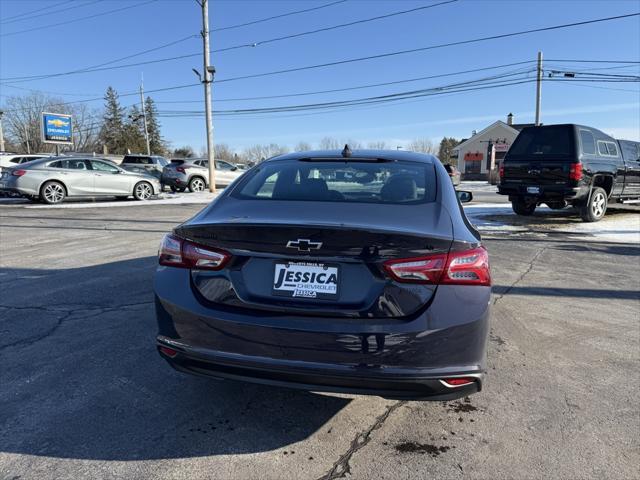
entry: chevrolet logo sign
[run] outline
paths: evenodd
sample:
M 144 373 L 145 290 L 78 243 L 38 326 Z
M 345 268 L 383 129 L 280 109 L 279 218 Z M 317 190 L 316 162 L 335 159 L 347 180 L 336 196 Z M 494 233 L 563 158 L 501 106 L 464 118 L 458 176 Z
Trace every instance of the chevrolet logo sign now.
M 47 123 L 55 126 L 58 127 L 68 126 L 70 122 L 66 121 L 66 122 L 62 120 L 58 119 L 49 119 Z
M 299 252 L 309 252 L 312 250 L 317 250 L 321 248 L 323 242 L 313 242 L 308 239 L 298 239 L 294 241 L 288 241 L 286 248 L 297 248 Z

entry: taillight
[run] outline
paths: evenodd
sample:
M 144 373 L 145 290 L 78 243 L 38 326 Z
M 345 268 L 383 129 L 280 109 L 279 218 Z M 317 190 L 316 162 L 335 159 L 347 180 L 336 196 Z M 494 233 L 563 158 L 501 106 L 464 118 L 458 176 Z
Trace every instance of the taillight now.
M 571 165 L 570 163 L 569 178 L 571 180 L 578 181 L 582 179 L 583 175 L 583 167 L 582 163 L 572 163 Z
M 163 239 L 161 243 L 158 255 L 160 265 L 200 270 L 219 270 L 223 268 L 231 256 L 228 252 L 210 247 L 197 244 L 168 233 Z
M 178 167 L 177 166 L 176 171 L 182 173 L 186 173 L 184 167 Z
M 449 253 L 447 265 L 439 283 L 445 284 L 470 285 L 480 285 L 491 286 L 491 280 L 488 253 L 484 247 L 479 247 L 471 250 L 452 252 Z
M 388 274 L 397 281 L 407 283 L 463 285 L 478 285 L 491 286 L 491 280 L 489 263 L 487 251 L 483 246 L 474 249 L 463 251 L 454 251 L 447 254 L 440 254 L 424 257 L 385 261 L 383 265 Z
M 392 260 L 384 262 L 384 267 L 389 274 L 396 280 L 400 282 L 438 284 L 447 259 L 447 254 L 440 254 L 427 257 L 414 258 L 399 260 Z
M 20 177 L 26 174 L 27 172 L 28 171 L 23 169 L 19 169 L 17 170 L 13 170 L 12 173 L 13 176 Z
M 505 171 L 504 167 L 504 163 L 501 163 L 499 167 L 499 178 L 502 179 L 504 178 Z

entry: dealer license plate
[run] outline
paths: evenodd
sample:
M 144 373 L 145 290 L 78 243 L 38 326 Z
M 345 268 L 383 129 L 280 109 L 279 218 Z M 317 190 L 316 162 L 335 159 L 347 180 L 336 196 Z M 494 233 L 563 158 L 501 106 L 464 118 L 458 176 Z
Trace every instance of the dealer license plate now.
M 273 294 L 281 296 L 301 298 L 320 299 L 336 299 L 338 295 L 339 267 L 337 265 L 312 262 L 275 262 L 274 274 Z

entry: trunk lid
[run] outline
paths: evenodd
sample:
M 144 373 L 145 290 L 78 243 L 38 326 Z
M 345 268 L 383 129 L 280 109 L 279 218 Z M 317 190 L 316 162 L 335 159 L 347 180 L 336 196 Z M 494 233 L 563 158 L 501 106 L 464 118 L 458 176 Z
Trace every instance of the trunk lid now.
M 233 259 L 228 268 L 219 272 L 192 272 L 194 289 L 207 301 L 217 305 L 261 311 L 276 311 L 301 315 L 325 315 L 375 318 L 411 316 L 428 305 L 436 290 L 435 285 L 394 282 L 385 275 L 381 262 L 388 259 L 417 257 L 448 252 L 452 242 L 452 225 L 448 214 L 436 202 L 416 205 L 351 204 L 324 202 L 287 202 L 247 200 L 216 205 L 215 218 L 210 218 L 205 211 L 186 224 L 176 228 L 176 234 L 200 244 L 223 249 L 232 253 Z M 335 274 L 335 291 L 331 284 L 327 288 L 328 295 L 319 294 L 314 298 L 301 298 L 290 291 L 276 290 L 276 284 L 284 282 L 289 271 L 291 281 L 312 279 L 323 273 L 322 281 Z

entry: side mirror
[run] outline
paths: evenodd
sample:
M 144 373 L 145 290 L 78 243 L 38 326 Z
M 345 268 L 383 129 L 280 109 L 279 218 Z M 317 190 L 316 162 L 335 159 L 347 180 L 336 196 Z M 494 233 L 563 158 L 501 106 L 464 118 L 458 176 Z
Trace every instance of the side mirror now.
M 237 166 L 233 166 L 231 169 L 231 171 L 235 171 L 239 169 L 238 168 Z
M 463 203 L 467 203 L 472 201 L 473 199 L 473 195 L 471 191 L 456 191 L 457 196 L 460 202 Z

